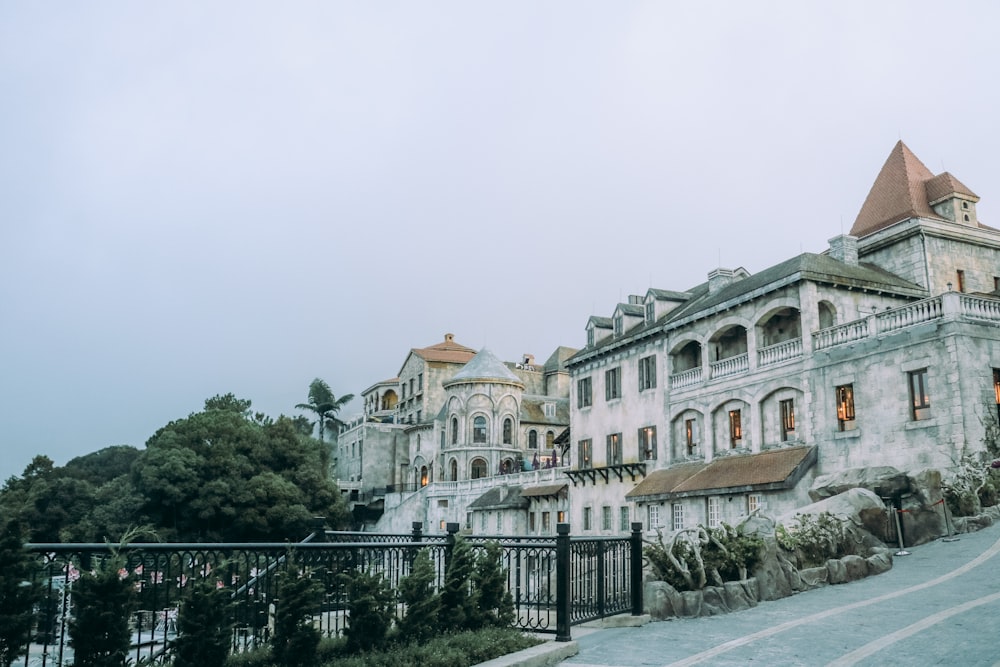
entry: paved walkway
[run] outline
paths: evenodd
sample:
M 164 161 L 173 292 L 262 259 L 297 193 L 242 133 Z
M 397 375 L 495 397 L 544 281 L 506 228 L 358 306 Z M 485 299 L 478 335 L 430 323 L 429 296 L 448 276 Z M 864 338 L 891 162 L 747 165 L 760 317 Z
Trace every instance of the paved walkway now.
M 764 602 L 754 609 L 715 617 L 654 622 L 641 627 L 594 630 L 573 627 L 573 636 L 581 651 L 560 665 L 582 667 L 805 665 L 849 666 L 1000 665 L 1000 524 L 978 532 L 960 535 L 958 541 L 933 543 L 909 549 L 911 555 L 896 557 L 891 571 L 846 585 L 829 586 L 772 602 Z

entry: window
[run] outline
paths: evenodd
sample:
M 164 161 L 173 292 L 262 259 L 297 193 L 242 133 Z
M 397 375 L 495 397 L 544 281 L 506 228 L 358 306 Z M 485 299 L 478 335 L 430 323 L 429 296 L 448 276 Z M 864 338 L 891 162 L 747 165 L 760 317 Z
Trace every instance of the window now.
M 422 410 L 417 410 L 416 413 L 416 421 L 419 423 L 421 420 Z
M 908 373 L 911 404 L 911 416 L 914 421 L 924 420 L 930 418 L 930 409 L 929 396 L 927 386 L 927 368 L 916 370 Z
M 551 531 L 550 516 L 550 512 L 546 511 L 543 511 L 542 514 L 541 524 L 543 533 L 547 533 Z
M 721 515 L 720 498 L 717 496 L 710 496 L 707 500 L 707 514 L 708 526 L 711 528 L 721 526 Z
M 529 532 L 534 533 L 537 527 L 536 524 L 536 512 L 530 512 L 528 516 L 529 522 Z
M 480 528 L 482 532 L 486 532 L 487 522 L 487 513 L 483 512 L 481 515 Z
M 674 503 L 672 506 L 672 530 L 677 531 L 684 529 L 684 508 L 682 503 Z
M 470 464 L 470 479 L 476 479 L 485 478 L 487 475 L 487 464 L 485 460 L 481 458 L 475 458 Z
M 557 514 L 557 522 L 560 523 L 565 523 L 566 519 L 565 511 L 558 511 Z
M 615 317 L 613 322 L 614 330 L 614 335 L 617 337 L 623 335 L 623 318 L 624 317 L 620 316 Z
M 849 384 L 836 387 L 835 392 L 837 407 L 837 412 L 838 426 L 840 431 L 847 431 L 855 429 L 855 411 L 853 389 L 853 385 Z
M 956 276 L 957 286 L 958 292 L 965 293 L 965 274 L 964 270 L 956 270 Z
M 406 398 L 406 384 L 405 382 L 401 384 L 401 401 L 405 400 Z
M 555 418 L 556 414 L 556 407 L 554 403 L 545 402 L 543 405 L 544 416 L 547 418 Z
M 993 369 L 993 380 L 996 404 L 997 404 L 997 410 L 998 420 L 1000 420 L 1000 369 Z
M 606 439 L 607 451 L 607 465 L 621 465 L 622 463 L 621 433 L 617 433 L 608 435 Z
M 502 519 L 503 517 L 502 512 L 498 511 L 496 517 L 496 530 L 497 534 L 502 533 Z
M 587 331 L 587 347 L 594 347 L 595 337 L 594 328 L 589 328 Z
M 509 418 L 505 418 L 503 424 L 503 430 L 502 434 L 503 438 L 502 440 L 503 444 L 512 444 L 512 420 Z
M 652 529 L 660 526 L 659 506 L 655 505 L 648 505 L 647 509 L 648 527 Z
M 605 380 L 606 400 L 610 401 L 621 397 L 620 370 L 620 367 L 616 367 L 605 372 Z
M 748 514 L 751 514 L 765 508 L 762 495 L 758 493 L 748 494 L 747 499 L 747 506 Z
M 590 407 L 592 403 L 592 385 L 590 376 L 578 380 L 577 385 L 578 408 Z
M 592 440 L 590 439 L 580 440 L 578 444 L 578 467 L 581 469 L 592 468 Z
M 697 443 L 697 435 L 696 431 L 697 425 L 695 419 L 686 419 L 685 424 L 686 454 L 690 456 L 694 454 L 695 447 Z
M 409 380 L 409 385 L 410 393 L 411 397 L 414 393 L 414 380 L 415 379 L 411 378 Z
M 655 318 L 655 301 L 651 301 L 645 304 L 645 319 L 647 323 L 653 322 Z
M 787 441 L 792 436 L 794 436 L 795 426 L 794 399 L 788 399 L 780 401 L 781 431 L 781 441 Z
M 450 470 L 451 476 L 450 474 L 451 481 L 458 481 L 458 463 L 456 459 L 452 459 L 450 465 Z
M 552 449 L 554 446 L 554 438 L 555 436 L 553 431 L 546 431 L 546 445 L 547 449 Z
M 420 487 L 426 486 L 429 482 L 429 471 L 427 466 L 422 466 L 420 470 Z
M 473 421 L 473 443 L 487 443 L 487 421 L 485 417 L 480 415 L 475 417 Z
M 639 359 L 639 384 L 638 388 L 640 392 L 649 389 L 656 387 L 656 356 L 649 356 Z
M 612 508 L 609 506 L 602 506 L 602 531 L 609 531 L 613 530 L 613 519 Z
M 538 449 L 538 441 L 537 432 L 533 429 L 528 432 L 528 449 Z
M 735 448 L 741 444 L 742 438 L 741 410 L 731 410 L 729 412 L 730 438 L 731 448 Z
M 423 387 L 423 374 L 419 372 L 417 379 L 417 389 L 418 391 L 422 391 Z
M 588 506 L 583 508 L 583 530 L 587 531 L 592 530 L 592 508 Z
M 458 422 L 457 417 L 453 417 L 451 421 L 451 444 L 457 444 L 458 440 Z
M 622 506 L 619 513 L 620 515 L 620 531 L 630 531 L 630 512 L 628 506 Z
M 647 426 L 638 430 L 639 442 L 639 449 L 642 460 L 657 460 L 656 432 L 656 426 Z

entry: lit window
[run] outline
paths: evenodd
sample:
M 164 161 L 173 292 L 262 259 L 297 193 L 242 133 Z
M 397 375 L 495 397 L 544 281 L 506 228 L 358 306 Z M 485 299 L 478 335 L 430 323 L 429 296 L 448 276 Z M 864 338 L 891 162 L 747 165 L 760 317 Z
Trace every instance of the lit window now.
M 578 380 L 577 385 L 577 390 L 578 408 L 590 407 L 592 403 L 592 385 L 590 376 Z
M 621 371 L 620 367 L 616 367 L 605 372 L 605 380 L 606 400 L 610 401 L 621 397 Z
M 608 435 L 606 439 L 607 451 L 607 465 L 621 465 L 622 463 L 621 433 L 617 433 Z
M 748 514 L 752 514 L 764 508 L 764 505 L 762 495 L 758 493 L 748 494 L 747 499 L 747 506 Z
M 837 412 L 838 426 L 840 431 L 846 431 L 855 429 L 855 410 L 853 390 L 853 385 L 848 384 L 836 387 L 835 392 L 837 407 Z
M 686 419 L 685 424 L 686 453 L 689 457 L 694 454 L 696 443 L 697 445 L 697 424 L 695 419 Z
M 639 440 L 639 449 L 643 460 L 657 460 L 656 432 L 656 426 L 647 426 L 638 430 Z
M 964 270 L 957 270 L 956 273 L 957 286 L 958 292 L 965 293 L 965 274 Z
M 640 392 L 649 389 L 656 387 L 656 356 L 649 356 L 639 359 L 639 374 L 638 387 Z
M 786 441 L 795 434 L 795 425 L 794 399 L 787 399 L 780 401 L 781 425 L 781 440 Z
M 582 469 L 592 468 L 592 439 L 585 439 L 578 442 L 578 467 Z
M 565 523 L 566 519 L 565 511 L 558 511 L 557 514 L 557 522 L 560 523 Z
M 927 368 L 914 371 L 908 373 L 909 381 L 909 387 L 911 402 L 911 414 L 913 421 L 928 419 L 930 415 L 930 409 L 929 396 L 927 386 Z
M 735 448 L 741 444 L 742 438 L 741 410 L 731 410 L 729 412 L 730 436 L 731 448 Z
M 547 449 L 552 449 L 554 445 L 554 438 L 555 436 L 553 431 L 546 431 L 546 445 Z
M 995 397 L 997 408 L 998 420 L 1000 420 L 1000 369 L 993 369 L 993 381 L 994 385 Z

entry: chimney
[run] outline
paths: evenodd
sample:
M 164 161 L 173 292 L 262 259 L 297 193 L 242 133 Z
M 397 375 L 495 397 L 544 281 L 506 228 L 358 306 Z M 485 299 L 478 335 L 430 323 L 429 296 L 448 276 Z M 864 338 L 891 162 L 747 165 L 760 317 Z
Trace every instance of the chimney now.
M 534 365 L 534 355 L 526 353 L 523 356 L 523 365 Z
M 718 268 L 708 274 L 709 293 L 713 295 L 734 281 L 734 272 L 732 269 Z
M 454 334 L 450 333 L 446 333 L 444 336 L 444 341 L 448 343 L 449 343 L 453 342 L 454 338 Z
M 858 254 L 857 237 L 846 235 L 839 235 L 829 240 L 830 247 L 829 256 L 848 265 L 854 266 L 858 266 Z

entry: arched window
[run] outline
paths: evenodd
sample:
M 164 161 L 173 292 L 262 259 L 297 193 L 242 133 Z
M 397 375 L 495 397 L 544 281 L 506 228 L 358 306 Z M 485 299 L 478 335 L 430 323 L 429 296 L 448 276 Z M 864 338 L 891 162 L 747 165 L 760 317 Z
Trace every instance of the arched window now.
M 549 449 L 553 448 L 554 444 L 554 432 L 550 430 L 546 434 L 546 447 Z
M 456 459 L 452 459 L 450 465 L 450 473 L 451 481 L 458 481 L 458 463 Z
M 538 445 L 537 431 L 531 429 L 528 434 L 528 449 L 537 449 Z
M 503 444 L 512 444 L 512 428 L 513 424 L 512 419 L 508 418 L 504 419 L 503 426 L 503 438 L 502 440 Z
M 457 417 L 453 416 L 451 420 L 451 442 L 453 445 L 458 443 L 458 422 Z
M 487 421 L 485 417 L 480 415 L 475 417 L 473 421 L 473 443 L 487 443 Z
M 481 458 L 476 458 L 471 461 L 470 466 L 470 478 L 473 479 L 485 478 L 487 475 L 488 468 L 486 460 Z
M 422 466 L 420 472 L 420 486 L 426 486 L 429 481 L 429 472 L 427 466 Z

